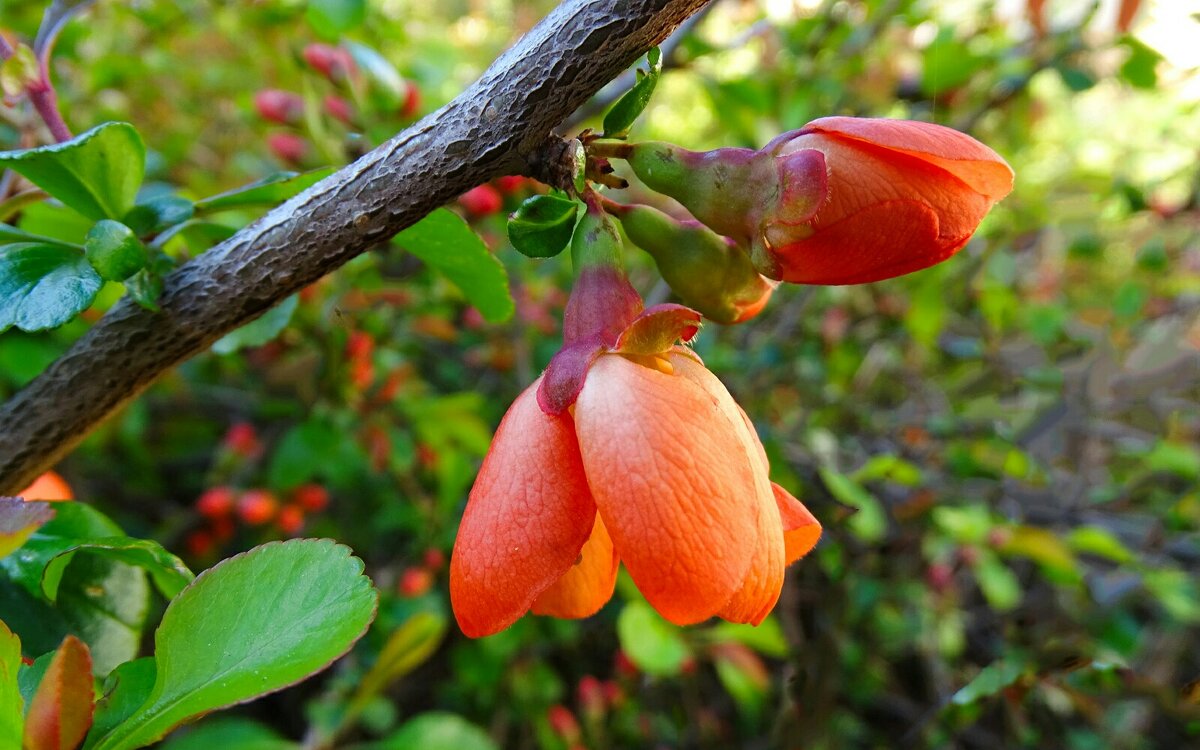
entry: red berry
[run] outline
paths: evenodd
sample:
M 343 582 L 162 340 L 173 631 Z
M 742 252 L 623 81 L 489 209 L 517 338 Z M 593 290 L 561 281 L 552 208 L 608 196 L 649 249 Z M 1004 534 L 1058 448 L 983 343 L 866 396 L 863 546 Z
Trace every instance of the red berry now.
M 348 338 L 345 349 L 345 354 L 346 358 L 351 360 L 367 358 L 373 353 L 374 342 L 370 335 L 361 331 L 352 331 Z
M 323 510 L 328 506 L 329 498 L 328 490 L 322 486 L 314 483 L 301 485 L 292 492 L 292 500 L 305 511 L 312 512 L 318 512 Z
M 550 707 L 547 712 L 547 719 L 552 730 L 560 737 L 570 743 L 575 743 L 579 741 L 581 734 L 580 726 L 573 713 L 567 708 L 559 703 Z
M 400 115 L 406 119 L 415 119 L 419 112 L 421 104 L 421 94 L 420 89 L 415 82 L 410 80 L 405 82 L 406 86 L 405 100 L 402 105 Z
M 275 157 L 281 161 L 290 164 L 295 164 L 302 162 L 308 150 L 308 143 L 306 139 L 299 135 L 292 133 L 280 133 L 268 134 L 266 141 L 268 148 Z
M 276 514 L 278 507 L 278 501 L 271 492 L 264 490 L 250 490 L 245 493 L 238 502 L 237 508 L 239 517 L 248 525 L 261 525 L 270 521 Z
M 417 567 L 407 567 L 401 574 L 398 586 L 399 595 L 409 598 L 420 596 L 429 591 L 433 584 L 433 575 L 428 569 Z
M 320 43 L 313 43 L 306 46 L 303 51 L 303 56 L 308 65 L 336 84 L 346 80 L 355 69 L 353 58 L 348 51 L 342 48 Z
M 432 571 L 438 571 L 445 565 L 445 554 L 439 549 L 431 548 L 426 550 L 423 556 L 423 561 L 426 568 Z
M 217 486 L 207 490 L 196 500 L 195 507 L 200 515 L 210 519 L 215 519 L 227 517 L 232 513 L 236 499 L 236 494 L 233 489 L 227 486 Z
M 526 177 L 518 175 L 510 175 L 508 176 L 503 176 L 495 180 L 495 186 L 503 193 L 507 195 L 513 194 L 525 188 L 528 181 Z
M 581 711 L 585 716 L 593 719 L 600 716 L 605 712 L 606 706 L 605 689 L 601 681 L 591 675 L 585 675 L 579 679 L 577 687 L 577 700 Z
M 230 427 L 223 440 L 223 444 L 228 450 L 236 455 L 247 458 L 254 458 L 261 452 L 262 446 L 253 425 L 247 422 L 238 422 Z
M 192 532 L 186 537 L 185 544 L 190 554 L 195 557 L 203 557 L 211 553 L 214 547 L 214 541 L 212 535 L 208 532 L 204 530 L 197 530 Z
M 230 517 L 211 519 L 210 524 L 210 528 L 215 539 L 220 542 L 227 541 L 233 537 L 236 529 L 234 519 Z
M 351 104 L 342 98 L 331 94 L 324 97 L 324 106 L 325 110 L 329 115 L 342 122 L 348 125 L 352 125 L 354 120 Z
M 275 522 L 278 529 L 285 534 L 290 535 L 296 535 L 303 529 L 305 518 L 303 509 L 295 505 L 287 505 L 280 510 Z
M 489 185 L 484 184 L 473 188 L 459 197 L 458 201 L 472 217 L 484 217 L 497 213 L 502 209 L 503 203 L 502 197 L 496 189 Z
M 623 705 L 625 698 L 624 692 L 620 685 L 614 680 L 606 680 L 603 684 L 605 700 L 609 706 L 615 708 Z
M 256 93 L 254 99 L 255 109 L 261 118 L 281 124 L 291 124 L 299 121 L 303 114 L 304 103 L 302 97 L 294 93 L 276 89 L 265 89 Z
M 629 658 L 623 650 L 617 650 L 615 660 L 615 670 L 618 676 L 631 678 L 636 677 L 639 671 L 637 667 Z
M 953 582 L 954 575 L 953 570 L 950 566 L 944 563 L 934 563 L 929 566 L 926 571 L 926 582 L 933 591 L 937 593 L 942 593 L 949 589 Z

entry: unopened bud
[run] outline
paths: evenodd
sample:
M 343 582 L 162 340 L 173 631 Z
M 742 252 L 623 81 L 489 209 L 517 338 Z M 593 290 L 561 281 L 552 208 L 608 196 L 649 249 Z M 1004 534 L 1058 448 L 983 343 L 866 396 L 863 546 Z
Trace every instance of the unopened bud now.
M 699 222 L 681 222 L 654 208 L 642 204 L 610 208 L 619 218 L 629 239 L 652 256 L 663 278 L 684 303 L 716 322 L 729 324 L 743 321 L 757 314 L 765 305 L 773 290 L 773 284 L 758 273 L 747 253 L 736 247 L 733 241 L 721 236 Z

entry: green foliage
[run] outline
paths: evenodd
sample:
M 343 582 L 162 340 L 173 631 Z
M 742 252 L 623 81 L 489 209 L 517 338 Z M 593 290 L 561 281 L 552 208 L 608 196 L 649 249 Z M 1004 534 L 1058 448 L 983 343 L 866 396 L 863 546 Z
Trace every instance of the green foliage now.
M 145 149 L 141 137 L 131 124 L 119 122 L 110 122 L 96 127 L 66 142 L 20 151 L 0 152 L 0 165 L 13 169 L 72 209 L 92 220 L 111 219 L 120 220 L 132 207 L 144 175 Z
M 460 217 L 444 209 L 439 209 L 397 235 L 394 241 L 406 250 L 443 274 L 461 290 L 488 322 L 497 323 L 508 319 L 513 314 L 514 304 L 509 291 L 508 278 L 503 266 L 499 263 L 480 239 Z
M 96 750 L 144 747 L 188 719 L 287 686 L 328 665 L 360 637 L 375 614 L 376 595 L 368 579 L 362 575 L 362 562 L 350 556 L 349 549 L 326 540 L 301 540 L 260 547 L 208 570 L 171 602 L 155 635 L 155 684 L 142 706 L 94 742 Z
M 529 258 L 549 258 L 558 255 L 569 245 L 574 229 L 579 206 L 576 201 L 554 195 L 535 195 L 524 201 L 509 219 L 507 229 L 509 239 L 515 249 Z
M 603 138 L 625 138 L 633 124 L 647 107 L 657 85 L 662 69 L 660 50 L 656 47 L 647 52 L 647 70 L 636 69 L 634 84 L 612 107 L 605 116 L 603 122 Z
M 854 288 L 779 288 L 762 314 L 744 326 L 706 326 L 694 346 L 754 420 L 771 462 L 772 477 L 802 499 L 825 526 L 821 545 L 791 569 L 776 611 L 758 628 L 711 622 L 680 630 L 660 620 L 623 577 L 613 603 L 579 623 L 532 617 L 480 642 L 460 637 L 449 610 L 446 561 L 470 483 L 506 405 L 541 372 L 559 345 L 570 263 L 561 256 L 530 264 L 521 252 L 553 256 L 574 222 L 575 204 L 530 181 L 495 180 L 500 209 L 482 216 L 451 206 L 400 242 L 364 254 L 161 379 L 77 448 L 60 467 L 88 507 L 80 531 L 55 535 L 50 563 L 17 567 L 18 549 L 0 563 L 0 615 L 34 666 L 15 668 L 0 636 L 0 747 L 14 682 L 31 697 L 63 636 L 75 632 L 91 646 L 100 685 L 91 747 L 146 706 L 159 676 L 146 636 L 160 621 L 163 595 L 186 583 L 178 559 L 197 572 L 262 543 L 304 534 L 351 544 L 381 588 L 379 618 L 353 652 L 319 678 L 228 712 L 215 712 L 166 737 L 164 747 L 281 750 L 315 737 L 336 747 L 568 748 L 547 721 L 551 707 L 565 707 L 580 723 L 582 747 L 984 747 L 1154 750 L 1195 744 L 1198 605 L 1196 551 L 1200 506 L 1195 350 L 1196 115 L 1181 57 L 1163 27 L 1190 34 L 1194 21 L 1162 2 L 1119 36 L 1104 12 L 1089 17 L 1047 2 L 1048 33 L 1037 40 L 1012 4 L 847 0 L 811 11 L 806 4 L 716 3 L 682 43 L 669 42 L 616 106 L 584 105 L 593 117 L 559 130 L 568 139 L 587 127 L 695 147 L 758 146 L 817 117 L 845 113 L 930 120 L 964 129 L 1002 154 L 1016 169 L 1017 186 L 956 258 L 912 276 Z M 64 25 L 50 68 L 67 121 L 80 130 L 111 119 L 136 123 L 147 148 L 127 125 L 111 125 L 39 151 L 36 185 L 14 178 L 0 205 L 0 256 L 28 251 L 35 264 L 0 264 L 0 397 L 8 398 L 69 347 L 123 294 L 86 261 L 84 241 L 99 220 L 120 221 L 146 249 L 147 266 L 123 282 L 136 301 L 155 309 L 164 276 L 457 95 L 556 1 L 444 3 L 263 2 L 249 4 L 99 3 Z M 27 104 L 18 100 L 0 124 L 4 160 L 45 137 Z M 303 116 L 284 125 L 256 114 L 253 97 L 268 87 L 298 95 Z M 304 47 L 318 39 L 349 55 L 356 73 L 329 77 L 305 63 Z M 3 12 L 5 31 L 33 43 L 45 3 L 13 4 Z M 647 258 L 625 253 L 634 286 L 651 301 L 671 301 Z M 42 533 L 40 511 L 3 529 L 10 547 Z M 220 661 L 188 632 L 176 645 L 191 666 Z M 210 516 L 197 500 L 216 487 L 230 490 L 229 509 Z M 678 211 L 636 184 L 612 198 Z M 299 159 L 282 158 L 267 142 L 280 134 L 302 140 Z M 243 598 L 262 606 L 287 586 L 278 577 Z M 97 168 L 99 152 L 123 153 L 116 173 Z M 81 185 L 111 185 L 92 206 Z M 344 553 L 334 567 L 362 588 Z M 600 685 L 601 700 L 587 703 L 589 677 Z M 332 114 L 329 99 L 343 100 L 348 119 Z

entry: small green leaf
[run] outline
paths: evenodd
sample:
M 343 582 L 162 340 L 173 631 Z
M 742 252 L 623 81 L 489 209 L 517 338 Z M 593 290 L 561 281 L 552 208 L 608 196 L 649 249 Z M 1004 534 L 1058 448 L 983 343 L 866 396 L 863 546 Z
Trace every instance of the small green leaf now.
M 951 697 L 951 702 L 956 705 L 969 705 L 992 696 L 1014 684 L 1025 675 L 1026 669 L 1025 665 L 1012 661 L 997 661 L 983 668 L 978 675 Z
M 157 674 L 154 689 L 144 705 L 94 744 L 97 750 L 132 749 L 150 744 L 178 725 L 196 716 L 285 688 L 328 666 L 360 638 L 375 615 L 377 596 L 358 559 L 351 556 L 350 550 L 329 540 L 292 540 L 267 544 L 227 560 L 203 573 L 169 604 L 155 637 Z
M 146 249 L 132 229 L 118 221 L 105 219 L 98 222 L 88 234 L 84 245 L 87 259 L 104 280 L 122 282 L 143 268 L 146 264 L 148 256 Z
M 1100 556 L 1121 564 L 1132 562 L 1135 558 L 1134 554 L 1116 537 L 1104 529 L 1094 526 L 1082 526 L 1071 530 L 1067 536 L 1067 542 L 1074 551 L 1085 554 Z
M 88 750 L 97 739 L 125 720 L 147 700 L 154 685 L 156 674 L 155 660 L 151 657 L 144 657 L 123 663 L 110 673 L 104 683 L 100 698 L 97 703 L 92 728 L 83 749 Z
M 1152 48 L 1132 36 L 1127 36 L 1121 43 L 1131 51 L 1119 71 L 1120 77 L 1135 88 L 1150 90 L 1156 88 L 1158 82 L 1157 67 L 1162 60 L 1162 55 Z
M 120 122 L 109 122 L 96 127 L 68 141 L 38 148 L 19 151 L 0 152 L 0 166 L 11 168 L 68 206 L 94 221 L 108 218 L 120 220 L 131 208 L 144 174 L 145 150 L 141 137 L 131 124 Z
M 786 638 L 778 621 L 774 616 L 769 616 L 757 626 L 723 621 L 709 631 L 715 641 L 731 641 L 743 644 L 763 655 L 779 659 L 785 658 L 790 651 Z
M 552 195 L 536 195 L 525 200 L 510 217 L 508 223 L 508 235 L 512 246 L 528 258 L 548 258 L 559 254 L 569 245 L 574 228 L 579 205 L 576 201 Z
M 395 242 L 444 275 L 458 287 L 488 322 L 495 323 L 505 321 L 514 313 L 515 305 L 509 291 L 508 277 L 503 265 L 491 253 L 476 233 L 456 214 L 441 207 L 396 236 Z
M 318 34 L 326 38 L 332 39 L 363 24 L 366 14 L 366 0 L 309 0 L 306 17 L 309 23 Z
M 229 333 L 214 343 L 211 348 L 217 354 L 230 354 L 244 348 L 257 347 L 272 341 L 286 328 L 298 306 L 299 300 L 298 295 L 292 295 L 276 306 L 272 308 L 255 320 Z
M 17 498 L 0 497 L 0 558 L 4 558 L 22 546 L 29 537 L 41 526 L 54 518 L 54 512 L 49 502 L 25 502 Z
M 194 204 L 189 200 L 173 195 L 164 195 L 136 205 L 121 220 L 139 237 L 155 234 L 191 219 L 195 211 Z
M 617 633 L 621 647 L 633 663 L 648 674 L 660 676 L 676 676 L 690 655 L 690 649 L 677 628 L 662 618 L 646 602 L 634 600 L 628 603 L 618 616 Z
M 604 138 L 624 138 L 633 124 L 647 106 L 656 86 L 661 73 L 661 54 L 656 46 L 647 55 L 648 71 L 639 69 L 636 74 L 636 83 L 610 109 L 603 119 Z
M 858 510 L 848 518 L 847 525 L 855 534 L 865 541 L 871 542 L 878 541 L 886 535 L 888 523 L 886 512 L 878 499 L 870 492 L 845 475 L 828 468 L 819 469 L 819 475 L 832 495 L 841 502 Z
M 0 245 L 27 243 L 58 245 L 71 248 L 78 249 L 77 245 L 55 238 L 34 234 L 7 224 L 0 223 Z
M 498 750 L 498 745 L 485 731 L 456 714 L 439 711 L 434 711 L 421 714 L 408 720 L 393 734 L 377 742 L 370 743 L 361 750 L 479 750 Z
M 979 559 L 975 569 L 976 579 L 983 594 L 992 608 L 999 611 L 1011 610 L 1019 604 L 1022 596 L 1021 586 L 1015 574 L 989 550 L 979 550 Z
M 232 209 L 256 206 L 273 206 L 294 196 L 333 173 L 334 168 L 327 167 L 300 173 L 287 171 L 274 174 L 239 188 L 196 201 L 193 207 L 197 215 Z
M 446 633 L 447 623 L 443 617 L 429 612 L 418 612 L 408 619 L 390 635 L 376 662 L 361 680 L 348 712 L 358 713 L 368 701 L 393 682 L 422 664 L 430 657 L 441 643 Z
M 17 748 L 21 747 L 24 724 L 24 701 L 19 691 L 18 672 L 21 666 L 21 644 L 19 638 L 11 632 L 4 622 L 0 620 L 0 747 Z
M 342 44 L 350 53 L 357 67 L 372 84 L 371 90 L 377 97 L 382 108 L 392 110 L 402 105 L 407 95 L 408 89 L 404 78 L 390 61 L 374 49 L 364 44 L 345 39 Z
M 0 333 L 14 325 L 24 331 L 37 331 L 60 326 L 90 306 L 102 284 L 101 278 L 88 262 L 81 249 L 59 244 L 25 242 L 0 246 Z
M 153 541 L 125 537 L 118 526 L 91 506 L 76 502 L 58 502 L 53 505 L 57 515 L 33 534 L 22 549 L 22 555 L 3 559 L 0 567 L 32 594 L 43 596 L 51 602 L 56 601 L 64 573 L 77 553 L 82 552 L 121 562 L 147 570 L 164 596 L 170 599 L 195 577 L 182 561 Z

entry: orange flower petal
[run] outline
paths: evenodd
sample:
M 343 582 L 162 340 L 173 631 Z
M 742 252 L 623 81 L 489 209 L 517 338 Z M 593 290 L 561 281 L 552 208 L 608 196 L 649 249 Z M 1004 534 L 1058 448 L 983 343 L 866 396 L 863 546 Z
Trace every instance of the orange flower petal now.
M 944 169 L 993 202 L 999 200 L 1012 191 L 1014 171 L 995 151 L 970 136 L 953 129 L 931 123 L 874 118 L 826 117 L 811 122 L 803 129 L 810 133 L 822 133 L 860 141 L 913 156 Z
M 27 501 L 47 501 L 70 500 L 75 499 L 70 487 L 60 475 L 53 471 L 48 471 L 36 478 L 31 485 L 15 495 Z
M 533 614 L 572 619 L 588 617 L 598 611 L 612 596 L 615 586 L 619 560 L 614 550 L 611 538 L 601 518 L 597 514 L 590 538 L 582 549 L 580 558 L 563 576 L 537 598 L 532 607 Z
M 572 424 L 567 416 L 552 417 L 542 412 L 536 402 L 537 381 L 517 398 L 500 424 L 469 497 L 454 548 L 450 569 L 450 592 L 453 611 L 463 632 L 473 638 L 501 631 L 527 612 L 537 597 L 572 568 L 591 532 L 597 510 L 588 489 Z
M 964 245 L 967 237 L 956 243 L 943 243 L 938 240 L 938 217 L 926 204 L 909 200 L 897 200 L 871 205 L 839 222 L 824 227 L 807 239 L 773 248 L 773 253 L 780 264 L 782 280 L 797 283 L 838 285 L 864 283 L 890 278 L 931 266 L 951 256 Z
M 594 364 L 576 404 L 575 420 L 583 462 L 596 504 L 620 556 L 642 593 L 663 616 L 677 624 L 693 624 L 718 613 L 741 587 L 754 555 L 759 509 L 752 496 L 757 467 L 745 448 L 738 428 L 712 396 L 689 379 L 640 366 L 619 355 L 603 355 Z M 672 365 L 691 360 L 672 356 Z
M 772 495 L 763 493 L 764 488 L 755 487 L 755 496 L 759 506 L 757 540 L 751 565 L 741 587 L 717 615 L 728 621 L 758 625 L 773 609 L 780 595 L 784 579 L 785 565 L 785 536 L 782 530 L 780 514 Z
M 805 555 L 814 548 L 822 534 L 822 528 L 819 522 L 801 502 L 777 484 L 772 483 L 773 493 L 783 525 L 786 564 L 791 564 Z

